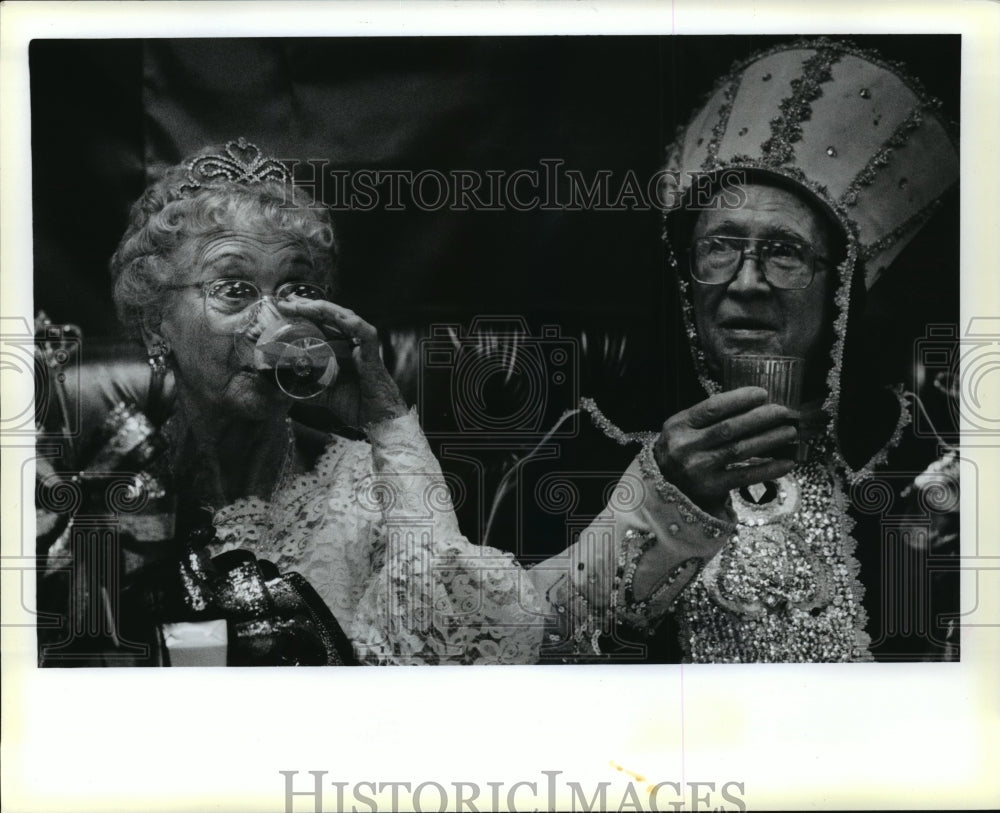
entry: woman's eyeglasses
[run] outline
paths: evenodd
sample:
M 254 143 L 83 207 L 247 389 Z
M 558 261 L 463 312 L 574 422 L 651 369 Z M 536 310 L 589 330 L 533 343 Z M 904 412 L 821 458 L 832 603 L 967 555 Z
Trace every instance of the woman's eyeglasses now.
M 812 282 L 817 264 L 828 264 L 829 260 L 816 254 L 812 249 L 803 244 L 789 241 L 721 235 L 712 235 L 693 240 L 690 250 L 690 271 L 694 280 L 704 285 L 722 285 L 730 283 L 737 275 L 747 258 L 751 256 L 755 258 L 767 282 L 774 288 L 789 290 L 806 289 Z
M 186 285 L 170 286 L 171 291 L 189 288 L 199 289 L 203 292 L 205 313 L 210 324 L 229 330 L 251 322 L 266 297 L 255 283 L 245 279 L 218 279 L 205 282 Z M 289 301 L 294 297 L 315 300 L 327 299 L 328 292 L 325 287 L 313 283 L 294 281 L 281 284 L 270 296 L 278 302 Z
M 245 279 L 219 279 L 202 284 L 206 306 L 209 310 L 223 316 L 230 316 L 242 313 L 261 302 L 264 297 L 257 285 Z M 288 282 L 278 287 L 273 294 L 273 298 L 278 301 L 287 301 L 294 297 L 318 300 L 326 299 L 327 291 L 321 286 L 305 282 Z

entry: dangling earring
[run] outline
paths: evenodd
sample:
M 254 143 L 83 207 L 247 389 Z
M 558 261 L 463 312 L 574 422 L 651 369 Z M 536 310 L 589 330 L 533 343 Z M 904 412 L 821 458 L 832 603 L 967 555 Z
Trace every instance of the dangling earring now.
M 170 352 L 170 347 L 166 342 L 160 341 L 150 346 L 147 350 L 149 364 L 153 375 L 165 375 L 167 368 L 167 357 Z
M 167 358 L 170 353 L 170 347 L 167 342 L 159 341 L 147 348 L 148 362 L 150 369 L 150 380 L 145 409 L 146 414 L 158 427 L 166 417 L 167 408 L 164 397 L 165 382 L 168 370 Z

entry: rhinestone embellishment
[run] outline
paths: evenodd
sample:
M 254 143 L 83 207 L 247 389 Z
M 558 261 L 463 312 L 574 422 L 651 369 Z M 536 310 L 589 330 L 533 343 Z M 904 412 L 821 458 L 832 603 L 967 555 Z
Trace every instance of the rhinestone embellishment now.
M 738 518 L 738 531 L 679 597 L 677 614 L 681 629 L 681 642 L 691 662 L 806 662 L 870 660 L 865 624 L 849 522 L 840 512 L 843 498 L 834 474 L 815 461 L 774 483 L 786 499 L 756 503 L 733 491 L 733 506 Z

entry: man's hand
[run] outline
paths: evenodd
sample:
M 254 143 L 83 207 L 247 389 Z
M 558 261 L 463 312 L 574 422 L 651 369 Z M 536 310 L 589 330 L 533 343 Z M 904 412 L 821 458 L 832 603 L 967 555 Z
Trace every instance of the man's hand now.
M 731 467 L 748 459 L 786 453 L 788 445 L 795 441 L 798 433 L 793 424 L 797 414 L 788 407 L 766 403 L 767 391 L 757 387 L 746 387 L 714 395 L 699 403 L 670 417 L 664 424 L 654 450 L 657 462 L 666 479 L 686 494 L 692 501 L 711 514 L 722 517 L 728 493 L 732 489 L 777 478 L 792 470 L 796 464 L 790 459 L 777 459 Z

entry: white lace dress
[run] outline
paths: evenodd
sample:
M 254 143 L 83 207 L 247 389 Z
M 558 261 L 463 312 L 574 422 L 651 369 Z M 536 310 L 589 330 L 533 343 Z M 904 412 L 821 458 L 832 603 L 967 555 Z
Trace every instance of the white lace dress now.
M 297 571 L 311 583 L 345 630 L 360 662 L 375 664 L 480 664 L 537 662 L 543 646 L 562 660 L 600 659 L 599 639 L 621 622 L 640 629 L 655 627 L 691 576 L 720 549 L 732 527 L 694 508 L 661 478 L 648 446 L 623 477 L 606 508 L 566 551 L 525 571 L 509 553 L 470 543 L 460 532 L 442 473 L 412 413 L 371 427 L 368 442 L 333 437 L 314 469 L 281 488 L 272 502 L 246 497 L 217 512 L 214 518 L 218 541 L 210 547 L 213 554 L 240 547 L 274 563 L 282 572 Z
M 274 563 L 280 571 L 299 571 L 318 592 L 351 640 L 359 662 L 382 664 L 433 663 L 529 663 L 537 660 L 546 618 L 531 579 L 510 554 L 472 544 L 460 534 L 442 473 L 412 413 L 371 428 L 368 442 L 333 437 L 312 471 L 295 478 L 269 502 L 258 498 L 243 498 L 217 512 L 214 519 L 218 540 L 210 549 L 213 554 L 240 547 Z

